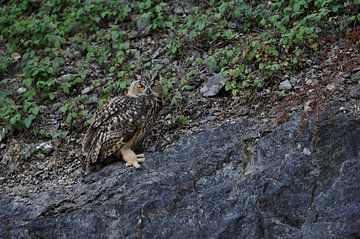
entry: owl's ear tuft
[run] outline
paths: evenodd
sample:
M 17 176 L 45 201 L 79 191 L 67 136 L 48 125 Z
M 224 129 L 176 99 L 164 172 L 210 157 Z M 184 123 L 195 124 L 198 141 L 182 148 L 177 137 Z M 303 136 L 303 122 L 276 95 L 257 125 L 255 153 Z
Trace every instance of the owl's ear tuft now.
M 159 79 L 159 71 L 150 71 L 151 81 L 158 81 Z
M 135 80 L 141 80 L 142 79 L 141 75 L 139 75 L 135 73 L 134 72 L 133 77 Z

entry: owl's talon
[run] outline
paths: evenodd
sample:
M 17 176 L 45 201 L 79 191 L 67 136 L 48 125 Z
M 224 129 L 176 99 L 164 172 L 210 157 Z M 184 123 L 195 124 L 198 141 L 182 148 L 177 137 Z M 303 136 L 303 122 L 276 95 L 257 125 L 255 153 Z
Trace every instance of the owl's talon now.
M 138 162 L 135 162 L 131 163 L 127 162 L 126 165 L 128 167 L 134 166 L 132 167 L 136 168 L 140 168 L 141 167 Z
M 139 162 L 143 162 L 144 160 L 144 154 L 142 154 L 136 155 L 131 149 L 127 148 L 128 149 L 121 149 L 120 151 L 124 160 L 125 162 L 126 160 L 126 166 L 132 166 L 136 168 L 140 168 L 140 166 Z
M 145 154 L 138 154 L 137 156 L 136 154 L 138 162 L 144 162 L 145 160 Z

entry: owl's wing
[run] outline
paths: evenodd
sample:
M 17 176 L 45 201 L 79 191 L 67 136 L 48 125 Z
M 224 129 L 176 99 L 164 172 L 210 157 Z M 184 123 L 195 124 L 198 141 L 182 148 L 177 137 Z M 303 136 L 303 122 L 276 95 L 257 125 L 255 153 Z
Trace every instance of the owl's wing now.
M 142 100 L 138 98 L 125 96 L 126 97 L 118 97 L 113 99 L 107 104 L 96 112 L 93 118 L 93 122 L 86 131 L 83 143 L 83 151 L 91 155 L 91 161 L 96 161 L 101 149 L 104 148 L 106 152 L 109 147 L 108 155 L 111 153 L 110 146 L 117 142 L 127 142 L 142 125 L 142 122 L 149 108 Z

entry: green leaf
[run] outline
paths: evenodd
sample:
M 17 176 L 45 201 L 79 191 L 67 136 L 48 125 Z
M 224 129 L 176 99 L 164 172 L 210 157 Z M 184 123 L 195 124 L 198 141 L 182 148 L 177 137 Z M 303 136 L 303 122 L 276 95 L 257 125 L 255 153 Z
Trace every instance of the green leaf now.
M 274 48 L 270 48 L 269 53 L 270 56 L 277 56 L 275 57 L 279 56 L 279 52 Z
M 195 27 L 200 31 L 204 30 L 206 26 L 206 23 L 204 19 L 200 19 L 195 23 Z
M 220 4 L 222 5 L 219 6 L 219 12 L 223 14 L 225 14 L 223 13 L 227 10 L 228 6 L 228 3 L 224 2 Z
M 235 36 L 234 35 L 233 31 L 229 30 L 225 30 L 223 33 L 226 38 L 230 40 L 231 39 Z
M 65 94 L 69 94 L 70 92 L 70 90 L 71 84 L 67 83 L 62 83 L 60 86 Z
M 31 113 L 36 116 L 38 115 L 40 108 L 41 107 L 35 106 L 37 107 L 32 108 Z
M 31 126 L 32 122 L 36 117 L 35 115 L 31 114 L 27 117 L 27 118 L 23 120 L 24 125 L 27 129 L 28 128 Z
M 23 84 L 27 87 L 30 87 L 32 85 L 33 79 L 31 78 L 27 78 L 23 80 Z
M 121 81 L 119 85 L 120 89 L 126 89 L 127 87 L 127 81 L 123 80 L 124 81 Z
M 181 124 L 185 125 L 189 125 L 190 122 L 189 121 L 187 117 L 183 115 L 178 115 L 177 118 L 180 122 Z
M 259 23 L 261 27 L 265 27 L 266 23 L 266 21 L 263 17 L 262 19 Z
M 55 92 L 52 92 L 48 93 L 48 96 L 50 100 L 54 100 L 57 96 L 57 93 Z
M 10 118 L 10 122 L 13 126 L 14 125 L 18 122 L 20 121 L 21 117 L 22 116 L 18 113 L 16 114 Z

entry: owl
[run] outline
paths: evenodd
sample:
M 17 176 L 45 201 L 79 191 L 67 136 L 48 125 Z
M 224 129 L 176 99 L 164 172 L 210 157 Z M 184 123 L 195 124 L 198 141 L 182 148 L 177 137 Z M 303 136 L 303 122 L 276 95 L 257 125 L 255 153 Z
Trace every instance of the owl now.
M 135 154 L 134 149 L 140 145 L 150 129 L 156 118 L 157 113 L 161 106 L 161 101 L 163 94 L 163 89 L 159 81 L 158 74 L 148 71 L 139 76 L 137 75 L 128 90 L 126 95 L 113 98 L 104 106 L 95 112 L 92 123 L 87 130 L 84 136 L 83 143 L 83 151 L 85 155 L 85 159 L 83 163 L 86 172 L 97 171 L 105 164 L 109 162 L 109 158 L 113 156 L 120 157 L 126 162 L 126 166 L 140 167 L 139 163 L 144 161 L 144 154 Z

